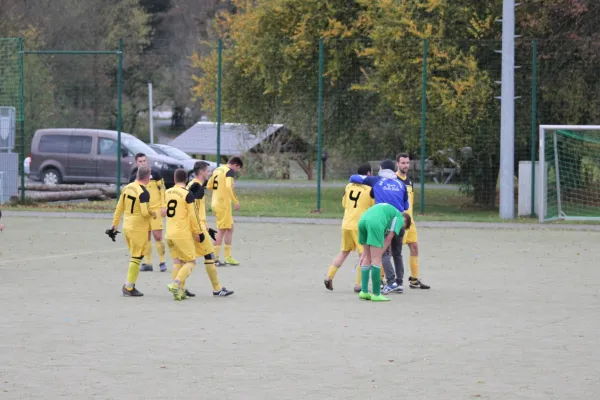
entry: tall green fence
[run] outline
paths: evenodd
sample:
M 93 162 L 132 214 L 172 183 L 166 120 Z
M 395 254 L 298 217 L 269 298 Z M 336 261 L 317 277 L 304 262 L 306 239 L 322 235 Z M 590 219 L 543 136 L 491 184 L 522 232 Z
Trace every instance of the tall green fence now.
M 114 130 L 118 132 L 114 157 L 121 160 L 121 145 L 123 89 L 123 47 L 122 39 L 114 50 L 99 51 L 95 50 L 56 50 L 26 49 L 22 39 L 0 39 L 0 107 L 10 107 L 15 109 L 17 119 L 15 147 L 11 149 L 4 149 L 18 154 L 18 196 L 14 196 L 14 187 L 10 193 L 23 203 L 31 183 L 36 183 L 28 177 L 28 172 L 36 172 L 36 179 L 40 178 L 46 171 L 38 170 L 36 160 L 30 159 L 32 138 L 36 130 L 50 128 L 88 128 Z M 116 162 L 117 195 L 119 192 L 123 174 L 121 162 Z M 89 162 L 84 175 L 93 177 L 101 166 Z M 10 176 L 15 175 L 15 171 L 6 171 Z M 58 180 L 62 178 L 58 172 Z M 10 168 L 11 162 L 6 168 Z
M 422 213 L 435 213 L 443 209 L 467 210 L 495 209 L 499 203 L 501 54 L 501 41 L 385 39 L 377 47 L 366 41 L 326 38 L 313 43 L 310 57 L 298 58 L 286 41 L 272 43 L 270 53 L 255 54 L 245 47 L 226 41 L 212 43 L 212 52 L 206 53 L 199 64 L 201 99 L 210 119 L 221 125 L 229 123 L 245 124 L 259 134 L 271 124 L 283 124 L 289 129 L 294 143 L 303 142 L 305 147 L 261 149 L 260 154 L 251 154 L 249 172 L 257 177 L 289 177 L 292 165 L 301 164 L 303 170 L 293 176 L 306 179 L 306 172 L 316 185 L 316 209 L 320 208 L 321 180 L 346 180 L 359 164 L 370 161 L 375 168 L 380 160 L 395 157 L 398 152 L 408 152 L 412 160 L 410 174 L 416 183 L 415 209 Z M 519 172 L 519 162 L 531 162 L 532 173 L 537 157 L 537 126 L 541 123 L 566 123 L 589 124 L 595 121 L 596 107 L 583 104 L 579 95 L 595 93 L 595 75 L 588 69 L 596 62 L 591 56 L 572 64 L 579 57 L 577 48 L 566 42 L 517 39 L 515 51 L 515 174 Z M 532 184 L 530 189 L 532 217 L 535 197 Z

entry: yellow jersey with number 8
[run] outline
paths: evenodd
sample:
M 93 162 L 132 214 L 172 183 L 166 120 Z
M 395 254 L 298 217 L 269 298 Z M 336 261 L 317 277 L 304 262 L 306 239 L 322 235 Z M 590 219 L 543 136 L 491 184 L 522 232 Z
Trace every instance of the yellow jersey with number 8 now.
M 176 185 L 166 191 L 166 238 L 171 239 L 187 239 L 191 237 L 193 233 L 196 234 L 200 233 L 199 218 L 195 211 L 193 194 L 184 187 Z

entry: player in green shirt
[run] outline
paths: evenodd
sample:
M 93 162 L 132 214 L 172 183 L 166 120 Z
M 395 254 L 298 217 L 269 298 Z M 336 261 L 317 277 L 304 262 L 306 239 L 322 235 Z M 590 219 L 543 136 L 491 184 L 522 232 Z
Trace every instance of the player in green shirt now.
M 361 217 L 358 224 L 358 239 L 360 244 L 364 246 L 364 250 L 361 265 L 361 291 L 358 298 L 365 300 L 378 301 L 388 301 L 390 299 L 380 294 L 382 255 L 389 246 L 393 237 L 399 234 L 403 227 L 406 229 L 410 228 L 412 220 L 409 214 L 405 212 L 401 213 L 392 205 L 385 203 L 379 203 L 368 209 Z M 369 279 L 372 278 L 372 295 L 369 291 Z

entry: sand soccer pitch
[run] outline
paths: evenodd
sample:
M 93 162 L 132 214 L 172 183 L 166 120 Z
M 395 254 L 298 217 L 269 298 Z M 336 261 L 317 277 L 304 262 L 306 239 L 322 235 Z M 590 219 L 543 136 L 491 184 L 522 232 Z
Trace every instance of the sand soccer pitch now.
M 124 298 L 121 294 L 128 258 L 122 234 L 114 244 L 103 234 L 110 220 L 9 217 L 2 218 L 7 227 L 0 235 L 0 399 L 350 399 L 407 397 L 411 399 L 592 399 L 600 397 L 600 232 L 539 229 L 535 226 L 518 229 L 419 228 L 422 278 L 432 290 L 407 290 L 387 303 L 361 302 L 352 291 L 354 255 L 335 278 L 333 293 L 326 290 L 321 281 L 339 245 L 339 224 L 237 223 L 234 254 L 241 266 L 218 268 L 222 284 L 237 292 L 231 298 L 213 298 L 203 266 L 198 266 L 187 284 L 198 296 L 185 302 L 175 302 L 166 288 L 170 274 L 156 271 L 139 274 L 138 288 L 146 294 L 143 298 Z

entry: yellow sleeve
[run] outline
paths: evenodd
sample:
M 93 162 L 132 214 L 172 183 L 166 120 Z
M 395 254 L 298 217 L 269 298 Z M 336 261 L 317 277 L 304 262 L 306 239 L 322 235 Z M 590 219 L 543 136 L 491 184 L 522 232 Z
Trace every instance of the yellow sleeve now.
M 344 208 L 345 210 L 346 206 L 346 201 L 347 203 L 346 196 L 346 190 L 343 195 L 342 202 L 342 208 Z
M 234 182 L 234 178 L 230 177 L 226 177 L 226 188 L 229 195 L 234 204 L 239 204 L 239 201 L 235 193 L 233 186 Z
M 123 201 L 124 195 L 121 195 L 117 204 L 113 217 L 113 226 L 117 227 L 118 226 L 120 222 L 120 218 L 124 211 L 124 205 Z
M 159 184 L 159 186 L 161 194 L 162 199 L 161 208 L 165 208 L 167 207 L 166 198 L 166 187 L 164 181 L 164 179 L 162 179 L 158 182 Z
M 193 233 L 197 234 L 201 233 L 201 228 L 199 222 L 199 217 L 196 211 L 195 203 L 195 199 L 192 193 L 188 193 L 186 197 L 187 208 L 190 222 L 190 226 Z
M 140 204 L 140 209 L 142 216 L 147 218 L 151 217 L 151 215 L 149 209 L 150 196 L 148 191 L 144 190 L 139 196 Z
M 214 179 L 216 175 L 213 170 L 213 174 L 210 177 L 207 183 L 206 188 L 211 191 L 213 190 L 214 180 Z

